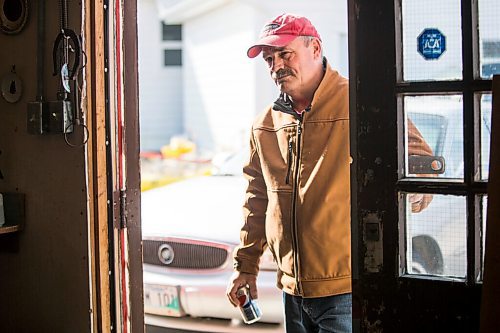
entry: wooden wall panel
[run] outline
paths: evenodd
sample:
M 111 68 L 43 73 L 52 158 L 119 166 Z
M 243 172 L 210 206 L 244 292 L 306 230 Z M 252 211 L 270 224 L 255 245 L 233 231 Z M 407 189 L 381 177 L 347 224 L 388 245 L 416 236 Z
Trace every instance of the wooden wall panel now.
M 23 82 L 24 90 L 21 100 L 13 105 L 0 98 L 0 169 L 4 177 L 0 182 L 0 192 L 17 192 L 25 194 L 26 220 L 22 232 L 0 235 L 0 332 L 89 332 L 91 324 L 89 278 L 87 194 L 85 167 L 85 151 L 83 147 L 74 148 L 67 146 L 62 135 L 29 135 L 26 130 L 27 102 L 34 101 L 36 93 L 36 6 L 38 2 L 28 1 L 31 7 L 28 25 L 17 35 L 0 34 L 0 76 L 8 73 L 14 64 Z M 45 60 L 46 99 L 55 100 L 58 78 L 52 76 L 51 58 L 52 44 L 59 30 L 57 1 L 46 2 L 47 22 Z M 70 2 L 70 12 L 69 25 L 79 33 L 81 11 L 78 2 Z M 75 142 L 82 141 L 82 131 L 69 137 Z

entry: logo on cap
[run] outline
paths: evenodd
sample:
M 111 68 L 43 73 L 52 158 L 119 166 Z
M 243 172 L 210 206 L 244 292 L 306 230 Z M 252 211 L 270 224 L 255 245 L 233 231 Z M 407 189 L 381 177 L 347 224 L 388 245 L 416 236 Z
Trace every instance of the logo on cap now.
M 276 23 L 270 23 L 266 25 L 265 25 L 263 29 L 262 30 L 261 34 L 266 34 L 273 30 L 274 30 L 280 27 L 280 25 Z

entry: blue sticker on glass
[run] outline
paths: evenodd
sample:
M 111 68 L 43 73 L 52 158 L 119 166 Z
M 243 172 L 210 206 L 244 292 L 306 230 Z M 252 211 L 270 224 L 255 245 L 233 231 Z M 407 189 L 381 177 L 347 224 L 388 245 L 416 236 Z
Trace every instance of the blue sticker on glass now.
M 427 60 L 435 60 L 439 58 L 446 50 L 446 36 L 441 33 L 438 29 L 432 28 L 424 29 L 417 39 L 418 43 L 418 52 Z

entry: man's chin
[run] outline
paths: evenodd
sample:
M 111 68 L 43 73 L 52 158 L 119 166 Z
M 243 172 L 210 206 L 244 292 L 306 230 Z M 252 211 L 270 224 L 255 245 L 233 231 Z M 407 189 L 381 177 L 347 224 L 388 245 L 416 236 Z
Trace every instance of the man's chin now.
M 275 81 L 276 85 L 283 91 L 283 89 L 289 89 L 293 86 L 296 81 L 293 76 L 287 76 Z
M 291 93 L 290 92 L 290 86 L 286 84 L 278 84 L 277 87 L 279 88 L 280 92 L 287 94 Z

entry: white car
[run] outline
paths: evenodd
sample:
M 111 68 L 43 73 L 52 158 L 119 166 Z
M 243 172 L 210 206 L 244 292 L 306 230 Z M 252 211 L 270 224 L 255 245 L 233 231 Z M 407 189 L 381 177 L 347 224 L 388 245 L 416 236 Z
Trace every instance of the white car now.
M 242 206 L 245 195 L 246 181 L 242 175 L 242 158 L 238 154 L 226 161 L 215 175 L 196 177 L 151 190 L 142 193 L 142 216 L 145 323 L 149 325 L 209 332 L 244 332 L 248 331 L 269 332 L 283 332 L 283 314 L 282 295 L 276 286 L 276 267 L 270 252 L 266 251 L 258 278 L 259 305 L 263 314 L 258 323 L 248 325 L 243 323 L 239 310 L 230 304 L 225 294 L 232 271 L 232 251 L 239 241 L 239 231 L 243 222 Z

